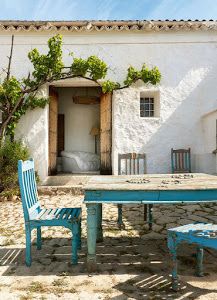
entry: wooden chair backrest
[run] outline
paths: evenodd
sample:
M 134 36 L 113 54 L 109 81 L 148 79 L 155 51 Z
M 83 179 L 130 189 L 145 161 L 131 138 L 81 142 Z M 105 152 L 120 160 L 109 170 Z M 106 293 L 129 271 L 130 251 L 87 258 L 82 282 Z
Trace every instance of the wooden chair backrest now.
M 132 153 L 129 153 L 125 154 L 118 154 L 118 174 L 121 175 L 130 175 L 145 174 L 146 172 L 146 155 L 144 154 Z
M 172 173 L 190 173 L 191 171 L 191 152 L 190 148 L 188 149 L 178 149 L 174 150 L 172 147 L 171 152 L 171 159 Z
M 25 221 L 29 220 L 31 215 L 36 214 L 40 211 L 40 204 L 38 200 L 38 196 L 36 183 L 34 165 L 34 161 L 32 159 L 25 161 L 19 160 L 18 163 L 18 177 L 20 190 Z

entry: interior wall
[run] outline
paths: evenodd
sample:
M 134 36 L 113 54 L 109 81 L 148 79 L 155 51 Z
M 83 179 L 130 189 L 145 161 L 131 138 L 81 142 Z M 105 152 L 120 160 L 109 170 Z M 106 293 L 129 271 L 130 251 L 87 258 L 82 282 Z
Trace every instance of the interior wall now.
M 59 101 L 58 108 L 58 114 L 65 114 L 65 151 L 82 151 L 95 153 L 95 141 L 94 137 L 90 135 L 90 132 L 93 127 L 99 127 L 100 123 L 100 117 L 99 104 L 83 105 L 85 104 L 77 104 L 73 103 L 73 96 L 99 96 L 101 91 L 97 88 L 92 88 L 58 88 Z

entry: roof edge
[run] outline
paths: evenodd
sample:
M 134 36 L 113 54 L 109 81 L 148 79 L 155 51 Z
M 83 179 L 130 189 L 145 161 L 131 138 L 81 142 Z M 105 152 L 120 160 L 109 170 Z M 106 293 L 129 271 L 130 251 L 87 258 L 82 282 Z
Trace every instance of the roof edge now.
M 190 20 L 186 21 L 182 20 L 160 20 L 156 21 L 140 20 L 131 20 L 127 21 L 121 20 L 113 20 L 109 21 L 97 20 L 88 21 L 84 20 L 78 21 L 24 21 L 0 20 L 0 30 L 7 31 L 73 31 L 125 31 L 123 30 L 132 31 L 168 31 L 191 30 L 217 30 L 217 20 L 201 20 L 203 21 L 195 20 Z

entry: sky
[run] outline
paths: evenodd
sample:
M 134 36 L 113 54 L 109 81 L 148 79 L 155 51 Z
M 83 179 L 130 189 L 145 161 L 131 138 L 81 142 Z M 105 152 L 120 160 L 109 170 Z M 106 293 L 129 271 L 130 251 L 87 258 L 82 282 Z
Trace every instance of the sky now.
M 125 20 L 142 19 L 153 20 L 175 19 L 177 20 L 182 19 L 186 20 L 191 19 L 195 19 L 204 20 L 213 19 L 217 20 L 217 0 L 0 0 L 0 19 L 3 20 Z

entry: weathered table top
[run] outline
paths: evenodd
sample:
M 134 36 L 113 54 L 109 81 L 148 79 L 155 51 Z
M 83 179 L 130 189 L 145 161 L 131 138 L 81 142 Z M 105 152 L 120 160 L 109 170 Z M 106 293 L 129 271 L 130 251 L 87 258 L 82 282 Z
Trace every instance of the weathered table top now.
M 84 188 L 85 191 L 149 191 L 161 191 L 166 190 L 170 191 L 179 190 L 185 190 L 189 191 L 200 190 L 217 190 L 217 176 L 200 173 L 193 173 L 189 174 L 158 174 L 136 175 L 126 175 L 116 176 L 112 175 L 108 176 L 96 176 L 92 178 Z

